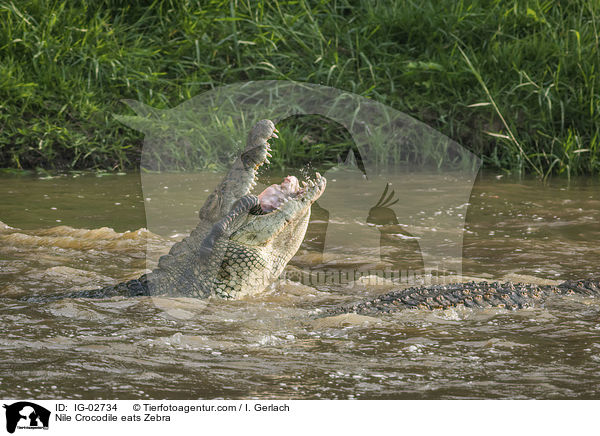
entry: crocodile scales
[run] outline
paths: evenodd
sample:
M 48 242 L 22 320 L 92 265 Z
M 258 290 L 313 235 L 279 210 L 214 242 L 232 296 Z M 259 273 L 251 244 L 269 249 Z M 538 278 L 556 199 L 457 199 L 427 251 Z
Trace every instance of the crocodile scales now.
M 547 298 L 553 295 L 567 296 L 574 295 L 600 297 L 600 279 L 570 280 L 555 286 L 551 285 L 539 286 L 540 285 L 507 282 L 503 283 L 495 282 L 471 282 L 429 286 L 425 287 L 412 287 L 402 290 L 392 291 L 370 299 L 351 305 L 345 305 L 332 308 L 323 312 L 322 316 L 331 316 L 348 313 L 355 313 L 364 315 L 390 313 L 411 309 L 423 309 L 427 310 L 444 309 L 460 306 L 475 308 L 497 307 L 509 309 L 521 309 L 541 303 Z

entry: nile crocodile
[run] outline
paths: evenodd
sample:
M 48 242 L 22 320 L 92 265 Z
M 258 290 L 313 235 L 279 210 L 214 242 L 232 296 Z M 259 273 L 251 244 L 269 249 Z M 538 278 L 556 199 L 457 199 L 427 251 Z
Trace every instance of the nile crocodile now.
M 541 303 L 547 298 L 553 295 L 572 295 L 600 297 L 600 278 L 592 279 L 566 281 L 556 286 L 548 285 L 543 286 L 539 285 L 505 282 L 472 282 L 443 285 L 436 285 L 425 287 L 412 287 L 402 290 L 392 291 L 353 305 L 335 307 L 322 312 L 321 316 L 332 316 L 349 313 L 355 313 L 364 315 L 390 313 L 410 309 L 424 309 L 429 310 L 450 308 L 460 306 L 472 308 L 501 307 L 514 310 L 532 306 Z
M 277 130 L 271 120 L 262 120 L 253 126 L 248 136 L 245 149 L 222 181 L 207 199 L 199 212 L 200 222 L 188 237 L 173 245 L 168 254 L 160 258 L 156 269 L 138 278 L 104 288 L 71 293 L 60 297 L 85 298 L 105 298 L 119 295 L 128 296 L 158 295 L 203 298 L 214 296 L 225 298 L 235 298 L 260 292 L 277 278 L 298 249 L 304 237 L 308 225 L 312 203 L 320 197 L 326 187 L 326 179 L 317 172 L 314 180 L 303 181 L 301 187 L 297 178 L 293 176 L 286 177 L 281 184 L 270 186 L 257 196 L 252 194 L 258 168 L 268 161 L 270 145 L 267 141 L 276 135 Z

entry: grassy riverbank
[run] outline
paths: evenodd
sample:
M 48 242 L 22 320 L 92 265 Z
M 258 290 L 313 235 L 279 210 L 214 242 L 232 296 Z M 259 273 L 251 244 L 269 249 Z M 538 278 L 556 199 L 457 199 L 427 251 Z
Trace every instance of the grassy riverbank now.
M 488 167 L 515 172 L 554 173 L 600 173 L 600 1 L 575 0 L 570 2 L 536 1 L 413 2 L 333 1 L 214 1 L 200 8 L 187 1 L 131 1 L 124 8 L 116 1 L 25 0 L 0 2 L 0 167 L 27 168 L 129 168 L 137 164 L 143 135 L 116 121 L 111 114 L 132 114 L 120 99 L 135 99 L 158 108 L 170 108 L 202 92 L 223 84 L 250 80 L 289 79 L 331 86 L 372 98 L 427 123 L 482 157 Z M 288 162 L 306 159 L 308 146 L 299 143 L 278 157 Z

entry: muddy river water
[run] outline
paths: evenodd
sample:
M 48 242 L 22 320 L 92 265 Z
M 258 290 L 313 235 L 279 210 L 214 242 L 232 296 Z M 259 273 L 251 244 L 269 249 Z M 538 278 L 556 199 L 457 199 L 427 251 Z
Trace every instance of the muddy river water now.
M 300 398 L 441 399 L 464 398 L 600 398 L 600 298 L 554 298 L 535 308 L 519 310 L 458 308 L 441 311 L 412 310 L 372 317 L 349 315 L 325 318 L 318 316 L 324 308 L 355 301 L 436 276 L 550 283 L 600 275 L 600 182 L 599 178 L 556 179 L 544 184 L 539 181 L 480 175 L 471 190 L 458 194 L 452 178 L 434 183 L 426 176 L 384 181 L 365 189 L 348 189 L 363 181 L 342 172 L 327 174 L 329 188 L 314 208 L 306 240 L 281 279 L 259 295 L 235 301 L 164 298 L 63 299 L 46 303 L 28 303 L 21 298 L 94 288 L 136 277 L 155 265 L 157 257 L 192 230 L 198 208 L 222 174 L 144 176 L 144 193 L 139 174 L 106 175 L 84 174 L 52 177 L 0 176 L 0 396 L 16 398 L 129 399 Z M 348 273 L 345 280 L 334 279 L 339 272 Z

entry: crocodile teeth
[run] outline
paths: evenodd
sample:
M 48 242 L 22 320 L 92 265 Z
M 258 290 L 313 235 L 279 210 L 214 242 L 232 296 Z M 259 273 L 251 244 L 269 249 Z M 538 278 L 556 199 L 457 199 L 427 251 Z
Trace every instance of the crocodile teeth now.
M 266 154 L 268 157 L 272 157 L 272 155 L 271 154 L 267 152 Z
M 310 179 L 308 183 L 309 187 L 314 187 L 315 185 L 313 181 L 311 180 Z
M 307 186 L 307 182 L 306 181 L 302 181 L 302 184 L 305 189 Z
M 268 158 L 264 158 L 266 159 L 264 161 L 268 164 L 270 164 L 270 162 Z
M 319 172 L 316 172 L 316 178 L 320 180 L 322 176 L 321 175 Z

